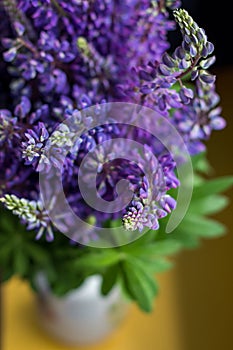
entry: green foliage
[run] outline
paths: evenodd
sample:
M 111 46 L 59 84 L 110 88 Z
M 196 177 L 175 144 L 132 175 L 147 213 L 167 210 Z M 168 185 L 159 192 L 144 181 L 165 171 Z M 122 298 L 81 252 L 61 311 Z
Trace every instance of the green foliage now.
M 144 312 L 150 312 L 153 307 L 154 300 L 158 292 L 158 285 L 156 281 L 156 274 L 161 273 L 172 267 L 173 263 L 172 259 L 180 250 L 188 248 L 196 248 L 203 239 L 219 237 L 225 233 L 225 226 L 211 216 L 223 210 L 228 204 L 228 198 L 221 193 L 233 185 L 233 177 L 223 177 L 216 179 L 208 179 L 206 175 L 211 172 L 211 168 L 205 158 L 204 154 L 193 157 L 193 165 L 195 172 L 195 184 L 192 199 L 187 213 L 179 226 L 170 234 L 165 234 L 165 229 L 168 219 L 167 217 L 160 221 L 160 229 L 156 231 L 149 231 L 139 239 L 127 245 L 109 249 L 92 248 L 78 245 L 71 245 L 69 239 L 63 235 L 56 233 L 54 242 L 48 243 L 43 239 L 35 241 L 35 233 L 27 231 L 11 213 L 2 209 L 1 213 L 0 236 L 0 265 L 1 277 L 4 282 L 16 274 L 31 283 L 32 288 L 36 290 L 35 277 L 40 270 L 46 272 L 49 283 L 54 293 L 60 296 L 81 285 L 88 276 L 98 274 L 102 276 L 102 284 L 101 291 L 103 295 L 107 295 L 117 283 L 122 286 L 122 290 L 128 298 L 134 301 Z
M 155 280 L 149 269 L 148 270 L 149 265 L 143 262 L 139 259 L 130 256 L 129 258 L 124 260 L 121 265 L 121 276 L 123 281 L 123 285 L 127 294 L 129 295 L 129 297 L 136 301 L 141 309 L 149 313 L 152 309 L 154 298 L 158 292 L 158 288 Z
M 120 265 L 117 264 L 109 266 L 103 274 L 103 279 L 102 284 L 101 291 L 103 295 L 107 295 L 110 292 L 117 282 L 118 276 L 120 271 L 119 270 L 119 266 Z
M 231 186 L 233 185 L 233 177 L 224 176 L 226 177 L 221 177 L 217 179 L 211 180 L 206 181 L 195 188 L 193 192 L 192 201 L 198 199 L 202 198 L 207 197 L 210 195 L 216 194 L 222 192 L 226 190 Z

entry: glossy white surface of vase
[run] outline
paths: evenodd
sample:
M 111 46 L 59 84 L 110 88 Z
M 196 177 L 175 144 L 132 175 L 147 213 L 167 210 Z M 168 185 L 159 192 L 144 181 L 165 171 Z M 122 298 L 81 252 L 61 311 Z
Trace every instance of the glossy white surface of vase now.
M 114 288 L 108 296 L 102 296 L 100 291 L 101 285 L 101 277 L 97 275 L 88 278 L 81 286 L 62 297 L 57 297 L 52 294 L 47 286 L 43 276 L 39 276 L 38 283 L 40 291 L 38 294 L 38 308 L 41 325 L 46 331 L 58 340 L 66 344 L 75 345 L 93 344 L 103 339 L 112 333 L 113 330 L 117 328 L 119 324 L 124 318 L 127 312 L 128 304 L 123 297 L 118 286 Z

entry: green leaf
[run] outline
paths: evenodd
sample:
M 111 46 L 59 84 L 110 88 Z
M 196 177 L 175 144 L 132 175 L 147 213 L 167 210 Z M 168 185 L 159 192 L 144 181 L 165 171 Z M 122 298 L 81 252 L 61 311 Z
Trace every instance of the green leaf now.
M 140 251 L 142 248 L 143 247 L 147 246 L 153 242 L 154 242 L 155 238 L 157 234 L 157 231 L 153 230 L 150 230 L 136 240 L 128 244 L 121 247 L 121 250 L 125 252 L 131 251 L 135 250 L 136 252 L 138 248 Z
M 135 256 L 157 257 L 159 256 L 173 254 L 177 252 L 181 249 L 182 246 L 179 241 L 176 240 L 171 238 L 172 239 L 166 239 L 147 244 L 147 245 L 136 246 L 132 245 L 133 246 L 128 245 L 126 252 L 127 252 L 134 255 Z
M 142 263 L 146 264 L 148 267 L 148 272 L 149 270 L 154 273 L 159 273 L 164 272 L 172 268 L 174 263 L 164 258 L 155 259 L 151 259 L 145 257 L 140 259 Z
M 1 230 L 2 234 L 10 233 L 15 229 L 15 225 L 16 221 L 17 220 L 13 214 L 6 209 L 2 208 L 0 208 L 1 224 Z
M 19 276 L 23 276 L 26 274 L 29 264 L 27 257 L 22 249 L 21 250 L 19 246 L 19 249 L 15 250 L 14 259 L 14 267 L 15 273 L 21 275 Z
M 158 287 L 154 278 L 145 268 L 144 264 L 138 260 L 134 259 L 133 261 L 129 260 L 125 260 L 122 264 L 122 274 L 125 286 L 132 299 L 136 301 L 141 309 L 149 313 L 152 309 L 154 297 L 158 292 Z
M 10 256 L 10 255 L 12 252 L 13 248 L 8 240 L 8 244 L 0 245 L 0 263 L 3 264 L 7 261 L 9 260 Z
M 117 281 L 118 273 L 119 269 L 118 265 L 113 265 L 106 269 L 106 270 L 104 274 L 103 273 L 103 278 L 101 288 L 101 292 L 103 295 L 107 295 L 112 289 L 116 283 Z
M 206 153 L 204 152 L 202 153 L 201 153 L 192 157 L 192 162 L 194 170 L 200 173 L 205 174 L 211 174 L 213 171 L 213 169 L 210 164 L 206 157 Z
M 62 279 L 60 278 L 57 279 L 54 284 L 51 285 L 52 290 L 56 296 L 60 297 L 63 296 L 73 290 L 74 290 L 80 286 L 83 282 L 83 278 L 73 273 L 66 273 L 68 272 L 64 270 L 64 271 L 61 270 Z
M 171 234 L 173 237 L 181 243 L 183 248 L 190 249 L 198 248 L 199 244 L 200 244 L 199 239 L 199 237 L 193 235 L 187 234 L 187 232 L 179 229 L 180 226 L 174 230 Z
M 84 255 L 78 258 L 74 263 L 77 268 L 96 268 L 94 269 L 103 268 L 112 265 L 120 261 L 120 257 L 121 259 L 120 255 L 117 250 L 109 249 L 105 248 L 107 249 L 102 250 L 98 253 L 92 253 Z
M 25 249 L 27 253 L 31 258 L 33 260 L 37 263 L 41 265 L 47 265 L 49 262 L 47 249 L 44 249 L 37 244 L 37 241 L 36 243 L 30 242 L 25 242 Z
M 216 237 L 218 237 L 224 234 L 226 230 L 225 226 L 221 223 L 211 219 L 204 218 L 200 216 L 196 215 L 187 215 L 179 227 L 179 230 L 186 233 L 188 235 L 192 235 L 209 238 Z
M 201 214 L 214 214 L 220 211 L 225 208 L 228 204 L 229 203 L 229 199 L 227 197 L 219 195 L 212 195 L 212 196 L 197 198 L 192 201 L 191 201 L 190 205 L 189 210 L 190 213 Z
M 192 200 L 198 199 L 207 196 L 225 191 L 233 185 L 233 177 L 231 176 L 223 176 L 225 177 L 216 178 L 218 179 L 209 180 L 200 185 L 195 188 L 194 189 L 192 197 Z

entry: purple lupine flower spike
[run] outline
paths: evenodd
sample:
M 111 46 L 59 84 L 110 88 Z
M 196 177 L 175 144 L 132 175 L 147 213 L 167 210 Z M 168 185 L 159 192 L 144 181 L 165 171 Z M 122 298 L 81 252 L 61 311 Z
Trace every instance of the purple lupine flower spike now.
M 19 216 L 28 229 L 36 229 L 36 239 L 40 239 L 44 234 L 47 240 L 53 240 L 53 225 L 40 203 L 38 172 L 47 172 L 53 167 L 62 173 L 63 188 L 68 202 L 76 214 L 88 222 L 91 217 L 99 228 L 108 220 L 122 219 L 124 227 L 128 230 L 159 229 L 159 220 L 174 210 L 177 201 L 168 194 L 169 189 L 179 187 L 179 181 L 175 174 L 175 162 L 162 143 L 147 132 L 137 128 L 133 130 L 105 119 L 104 108 L 107 102 L 128 102 L 147 107 L 159 113 L 173 124 L 183 138 L 191 154 L 202 152 L 205 148 L 205 141 L 210 137 L 212 130 L 219 130 L 225 126 L 225 121 L 221 116 L 221 109 L 218 105 L 219 97 L 215 91 L 215 76 L 208 70 L 215 61 L 213 54 L 214 47 L 203 30 L 184 9 L 180 9 L 180 0 L 153 1 L 143 0 L 111 1 L 107 0 L 83 1 L 72 0 L 44 1 L 5 0 L 0 3 L 0 42 L 3 59 L 0 63 L 0 69 L 3 87 L 0 97 L 0 196 L 4 205 Z M 99 195 L 111 203 L 117 196 L 117 184 L 122 180 L 127 180 L 132 197 L 128 206 L 116 213 L 105 213 L 96 211 L 84 201 L 78 186 L 78 175 L 87 185 L 95 181 Z M 111 149 L 103 144 L 116 138 L 132 139 L 144 146 L 142 151 L 128 149 L 120 142 Z M 179 46 L 171 54 L 167 35 L 176 25 L 180 28 L 182 36 Z M 73 117 L 83 133 L 76 139 L 74 130 L 60 123 Z M 97 239 L 98 234 L 92 230 L 81 238 L 86 243 L 90 237 Z M 92 122 L 103 113 L 102 124 L 92 128 Z M 127 151 L 134 161 L 118 156 Z M 83 113 L 92 105 L 96 107 L 91 115 Z M 80 165 L 88 154 L 84 172 Z M 173 9 L 174 21 L 168 14 Z M 51 144 L 54 151 L 49 157 Z M 171 140 L 175 147 L 177 140 Z M 191 83 L 187 86 L 188 76 Z

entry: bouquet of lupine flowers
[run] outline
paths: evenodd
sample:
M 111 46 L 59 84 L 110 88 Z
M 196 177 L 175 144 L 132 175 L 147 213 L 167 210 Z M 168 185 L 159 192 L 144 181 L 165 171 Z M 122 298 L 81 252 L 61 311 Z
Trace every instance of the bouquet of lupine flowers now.
M 213 130 L 222 130 L 225 126 L 211 68 L 215 61 L 214 46 L 208 39 L 206 33 L 181 6 L 179 0 L 2 0 L 0 6 L 1 59 L 0 64 L 0 198 L 1 204 L 0 251 L 1 279 L 5 281 L 15 274 L 29 281 L 32 287 L 36 289 L 35 277 L 40 271 L 44 272 L 54 293 L 60 296 L 77 287 L 90 275 L 97 274 L 102 275 L 102 294 L 107 295 L 116 283 L 120 284 L 126 295 L 146 311 L 150 311 L 158 289 L 154 275 L 171 267 L 170 255 L 182 249 L 196 247 L 202 237 L 215 237 L 224 233 L 224 225 L 205 216 L 223 209 L 227 202 L 227 198 L 219 193 L 227 189 L 233 182 L 231 176 L 212 180 L 207 177 L 210 167 L 206 158 L 206 143 Z M 182 171 L 188 163 L 193 172 L 193 195 L 183 207 L 183 215 L 179 214 L 178 223 L 170 233 L 165 232 L 169 217 L 178 210 L 179 192 L 185 181 L 192 190 L 192 176 L 184 176 Z M 171 49 L 168 33 L 176 28 L 181 31 L 181 42 L 177 48 Z M 95 186 L 98 196 L 88 196 L 88 188 Z M 59 185 L 70 210 L 61 204 L 63 200 Z M 122 191 L 118 185 L 123 180 L 127 181 Z M 118 197 L 124 205 L 115 205 Z M 99 199 L 102 204 L 95 206 Z

